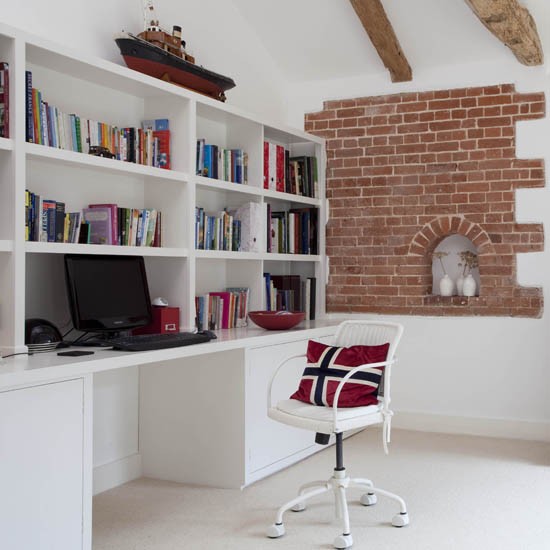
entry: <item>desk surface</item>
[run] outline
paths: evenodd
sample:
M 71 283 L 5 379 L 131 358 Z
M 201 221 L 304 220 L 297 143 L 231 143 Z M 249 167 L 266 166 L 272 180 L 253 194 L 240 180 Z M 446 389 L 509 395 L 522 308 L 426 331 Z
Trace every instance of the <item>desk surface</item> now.
M 94 354 L 78 357 L 63 357 L 54 352 L 41 353 L 30 356 L 22 355 L 6 358 L 0 362 L 0 391 L 22 386 L 29 386 L 67 378 L 78 377 L 92 373 L 121 368 L 237 349 L 261 347 L 311 338 L 333 335 L 340 320 L 323 320 L 304 322 L 297 328 L 284 331 L 268 331 L 255 327 L 216 331 L 217 339 L 206 343 L 167 349 L 139 352 L 129 352 L 115 351 L 109 348 L 80 348 L 95 352 Z

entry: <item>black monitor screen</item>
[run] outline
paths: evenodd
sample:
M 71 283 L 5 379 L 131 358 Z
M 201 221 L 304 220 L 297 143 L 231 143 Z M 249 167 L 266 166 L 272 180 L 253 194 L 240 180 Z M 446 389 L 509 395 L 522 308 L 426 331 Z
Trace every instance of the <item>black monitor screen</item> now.
M 65 271 L 69 303 L 74 326 L 77 330 L 88 331 L 113 331 L 126 330 L 150 324 L 152 320 L 152 311 L 143 257 L 125 256 L 81 255 L 65 255 Z

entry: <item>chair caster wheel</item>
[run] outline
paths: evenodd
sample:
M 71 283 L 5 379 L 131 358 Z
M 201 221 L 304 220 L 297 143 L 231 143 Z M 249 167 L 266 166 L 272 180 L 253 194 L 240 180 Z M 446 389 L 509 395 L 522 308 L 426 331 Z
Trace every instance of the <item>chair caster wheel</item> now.
M 284 535 L 285 531 L 284 524 L 280 523 L 282 524 L 274 524 L 270 526 L 267 530 L 266 534 L 268 538 L 278 538 Z
M 395 527 L 403 527 L 409 524 L 409 518 L 407 513 L 406 512 L 404 513 L 396 514 L 392 519 L 392 525 Z
M 296 504 L 290 509 L 294 512 L 300 512 L 306 509 L 305 503 L 301 502 Z
M 352 534 L 343 534 L 337 537 L 336 537 L 333 544 L 336 549 L 344 549 L 351 548 L 353 544 Z
M 377 495 L 373 493 L 365 493 L 367 494 L 363 494 L 360 498 L 360 503 L 365 506 L 371 506 L 376 504 L 377 502 Z

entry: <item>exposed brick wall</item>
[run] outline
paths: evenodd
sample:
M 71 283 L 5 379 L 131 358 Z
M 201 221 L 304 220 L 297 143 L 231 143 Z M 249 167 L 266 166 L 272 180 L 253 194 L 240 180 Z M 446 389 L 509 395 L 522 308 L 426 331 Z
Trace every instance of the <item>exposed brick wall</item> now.
M 436 315 L 498 315 L 539 317 L 543 311 L 542 289 L 520 287 L 516 279 L 516 254 L 544 249 L 542 224 L 518 224 L 515 220 L 515 189 L 526 187 L 541 187 L 546 185 L 543 160 L 520 160 L 515 157 L 515 121 L 545 116 L 544 93 L 519 94 L 511 83 L 495 86 L 400 94 L 325 102 L 323 111 L 306 115 L 306 130 L 327 139 L 327 196 L 330 201 L 330 218 L 327 228 L 327 253 L 330 258 L 330 277 L 327 289 L 327 309 L 333 312 L 365 312 Z M 479 249 L 480 295 L 472 298 L 432 296 L 431 253 L 444 237 L 456 233 L 469 237 Z

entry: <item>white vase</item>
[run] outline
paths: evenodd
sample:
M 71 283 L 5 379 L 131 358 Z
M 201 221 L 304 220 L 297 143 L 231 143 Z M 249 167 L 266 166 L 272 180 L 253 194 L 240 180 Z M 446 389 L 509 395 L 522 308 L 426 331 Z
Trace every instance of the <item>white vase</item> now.
M 457 294 L 460 296 L 464 295 L 463 294 L 463 289 L 464 279 L 463 275 L 461 275 L 457 278 L 456 282 Z
M 439 285 L 440 291 L 441 296 L 452 296 L 453 294 L 454 287 L 454 283 L 450 277 L 446 274 L 440 279 Z
M 472 275 L 473 274 L 468 274 L 466 278 L 464 279 L 463 288 L 463 295 L 468 297 L 475 296 L 476 292 L 476 282 Z

